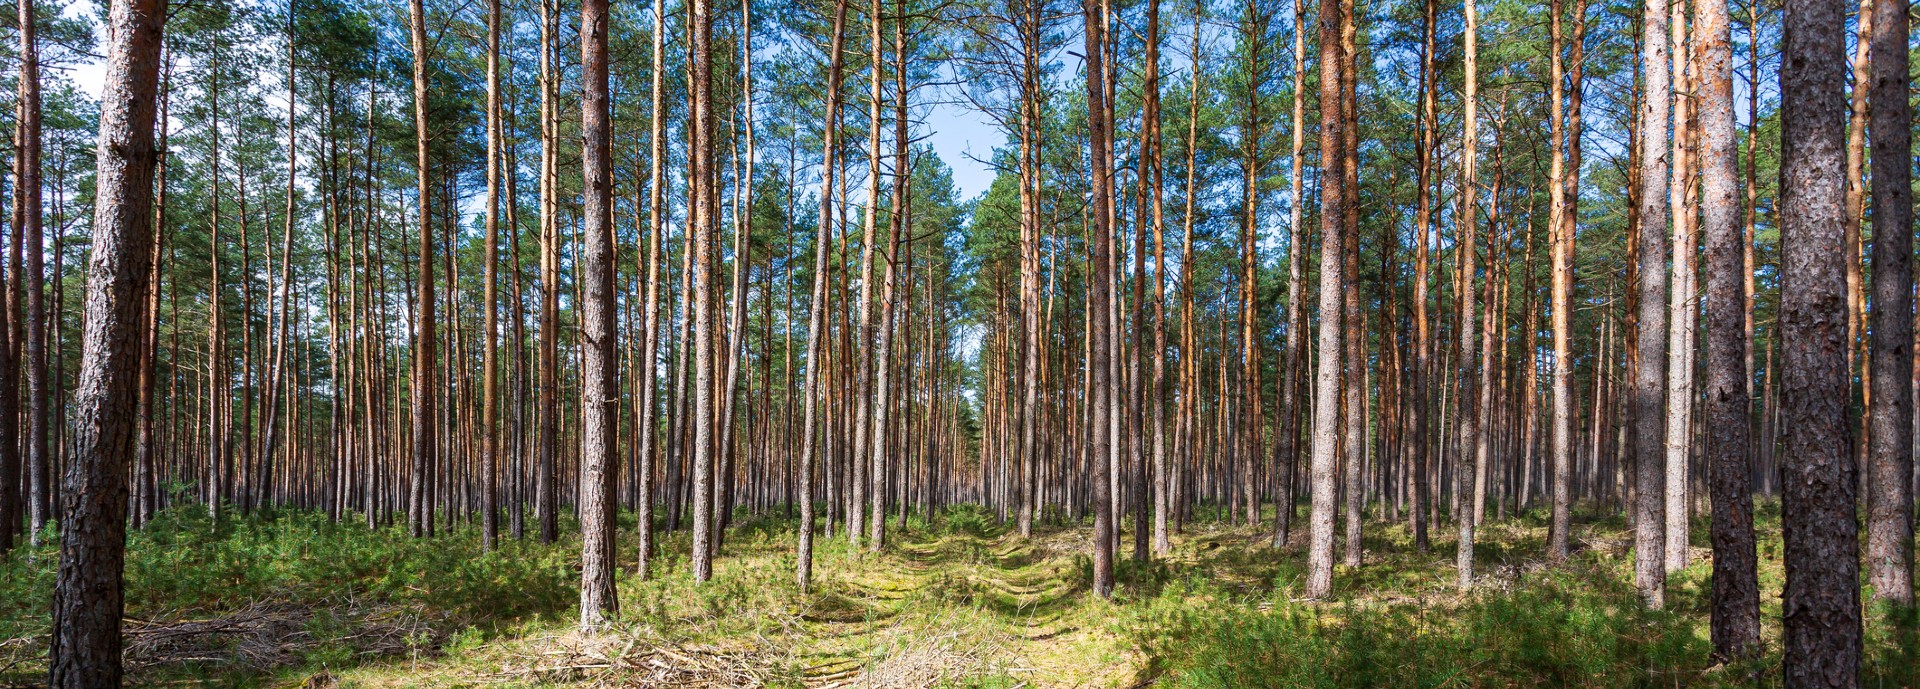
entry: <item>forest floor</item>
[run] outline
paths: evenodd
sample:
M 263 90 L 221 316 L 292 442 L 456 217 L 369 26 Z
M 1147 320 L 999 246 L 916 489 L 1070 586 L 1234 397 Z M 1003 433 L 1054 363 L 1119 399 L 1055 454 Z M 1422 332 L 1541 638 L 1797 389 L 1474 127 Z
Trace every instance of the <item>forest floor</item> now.
M 1717 664 L 1707 639 L 1707 549 L 1695 546 L 1692 566 L 1672 576 L 1666 611 L 1642 610 L 1631 587 L 1630 532 L 1618 517 L 1580 520 L 1572 562 L 1553 568 L 1543 563 L 1544 513 L 1487 521 L 1475 549 L 1480 577 L 1471 594 L 1454 590 L 1452 528 L 1435 529 L 1429 552 L 1417 553 L 1404 526 L 1368 523 L 1365 565 L 1337 570 L 1335 594 L 1325 601 L 1298 600 L 1304 576 L 1304 519 L 1296 519 L 1292 545 L 1275 550 L 1267 530 L 1198 519 L 1175 537 L 1173 554 L 1145 566 L 1130 562 L 1131 534 L 1123 534 L 1115 598 L 1103 602 L 1090 594 L 1090 527 L 1043 526 L 1023 540 L 987 513 L 966 507 L 892 529 L 884 552 L 856 551 L 840 538 L 819 538 L 814 588 L 803 595 L 793 583 L 792 520 L 746 517 L 730 531 L 710 582 L 695 585 L 687 571 L 687 534 L 667 534 L 648 582 L 622 572 L 619 627 L 590 637 L 573 630 L 578 539 L 548 545 L 508 539 L 495 553 L 482 553 L 477 534 L 465 526 L 425 541 L 303 512 L 211 521 L 198 509 L 175 510 L 129 538 L 127 656 L 131 685 L 267 687 L 948 687 L 1683 686 L 1777 685 L 1780 569 L 1777 505 L 1763 502 L 1760 510 L 1762 611 L 1769 654 L 1747 664 Z M 0 568 L 0 686 L 30 685 L 42 680 L 53 549 L 23 548 Z M 1869 614 L 1865 687 L 1920 687 L 1920 652 L 1913 615 Z M 630 558 L 630 527 L 620 535 Z

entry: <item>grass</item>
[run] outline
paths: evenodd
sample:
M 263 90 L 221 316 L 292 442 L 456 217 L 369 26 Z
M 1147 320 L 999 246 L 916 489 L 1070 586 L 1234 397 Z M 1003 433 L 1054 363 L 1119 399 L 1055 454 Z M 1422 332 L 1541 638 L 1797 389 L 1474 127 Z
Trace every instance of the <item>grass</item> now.
M 462 526 L 427 541 L 296 511 L 211 521 L 202 509 L 175 509 L 130 537 L 127 590 L 133 683 L 223 686 L 556 686 L 605 683 L 646 686 L 806 686 L 1021 687 L 1046 686 L 1293 687 L 1548 687 L 1765 686 L 1777 684 L 1780 570 L 1777 508 L 1763 503 L 1759 516 L 1766 656 L 1743 665 L 1716 665 L 1708 652 L 1705 523 L 1698 524 L 1694 565 L 1671 578 L 1666 611 L 1644 611 L 1631 588 L 1630 535 L 1623 520 L 1582 515 L 1571 563 L 1543 567 L 1545 515 L 1531 512 L 1483 526 L 1475 553 L 1481 580 L 1470 594 L 1454 591 L 1451 529 L 1436 529 L 1429 553 L 1417 553 L 1404 526 L 1368 524 L 1366 565 L 1338 571 L 1329 601 L 1299 601 L 1305 558 L 1298 545 L 1275 551 L 1259 531 L 1205 520 L 1189 524 L 1167 557 L 1139 565 L 1122 555 L 1114 601 L 1090 596 L 1090 528 L 1049 526 L 1022 540 L 983 510 L 964 506 L 893 531 L 883 553 L 851 548 L 841 537 L 818 538 L 815 586 L 803 594 L 793 582 L 793 521 L 741 514 L 709 583 L 690 580 L 686 533 L 664 534 L 653 579 L 638 581 L 629 566 L 621 573 L 619 628 L 590 638 L 573 630 L 578 540 L 546 544 L 506 539 L 497 552 L 483 552 L 477 532 Z M 54 550 L 23 548 L 0 566 L 0 683 L 31 683 L 41 678 Z M 1913 613 L 1869 614 L 1865 687 L 1914 687 L 1920 674 Z M 631 560 L 631 531 L 620 540 Z

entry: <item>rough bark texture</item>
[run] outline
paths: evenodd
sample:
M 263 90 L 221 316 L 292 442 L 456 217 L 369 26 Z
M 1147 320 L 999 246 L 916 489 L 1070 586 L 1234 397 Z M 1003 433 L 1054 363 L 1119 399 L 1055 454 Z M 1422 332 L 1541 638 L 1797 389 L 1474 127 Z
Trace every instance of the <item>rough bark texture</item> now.
M 1429 478 L 1433 454 L 1430 441 L 1433 420 L 1431 384 L 1433 341 L 1428 314 L 1429 270 L 1432 241 L 1433 172 L 1436 131 L 1437 71 L 1435 67 L 1437 4 L 1434 0 L 1423 2 L 1422 86 L 1417 176 L 1419 186 L 1415 225 L 1415 267 L 1412 290 L 1415 336 L 1414 366 L 1411 373 L 1413 402 L 1409 407 L 1409 428 L 1413 436 L 1410 446 L 1412 493 L 1411 517 L 1415 549 L 1423 554 L 1429 549 L 1429 504 L 1435 496 L 1429 495 Z M 1296 47 L 1302 42 L 1296 37 Z
M 44 278 L 44 230 L 42 222 L 41 101 L 36 30 L 31 1 L 20 3 L 22 66 L 19 76 L 18 159 L 18 232 L 25 244 L 25 271 L 15 276 L 25 290 L 24 365 L 27 384 L 27 427 L 26 458 L 29 475 L 32 538 L 36 544 L 52 513 L 53 482 L 49 440 L 47 329 Z
M 1840 0 L 1787 0 L 1781 75 L 1782 106 L 1781 349 L 1783 359 L 1782 398 L 1785 431 L 1782 473 L 1786 583 L 1783 595 L 1785 687 L 1857 687 L 1861 644 L 1855 480 L 1847 416 L 1849 379 L 1847 371 L 1844 172 L 1845 101 L 1844 6 Z
M 1713 555 L 1711 634 L 1716 653 L 1724 658 L 1744 657 L 1759 650 L 1759 594 L 1750 480 L 1749 393 L 1746 366 L 1748 344 L 1744 328 L 1744 244 L 1738 200 L 1730 36 L 1727 0 L 1695 0 L 1695 10 L 1701 54 L 1700 91 L 1701 176 L 1704 193 L 1704 230 L 1707 254 L 1707 302 L 1706 385 L 1707 459 L 1709 466 Z
M 71 423 L 73 458 L 66 475 L 67 496 L 58 572 L 53 596 L 49 686 L 59 689 L 96 689 L 121 685 L 124 542 L 129 473 L 135 449 L 140 319 L 149 271 L 154 160 L 154 128 L 161 34 L 166 8 L 162 0 L 114 0 L 107 17 L 109 39 L 100 120 L 92 249 L 89 259 L 81 363 Z
M 482 535 L 484 548 L 490 551 L 496 547 L 499 529 L 496 481 L 500 430 L 499 415 L 498 308 L 499 222 L 502 171 L 501 148 L 504 144 L 501 116 L 500 77 L 501 0 L 489 0 L 487 7 L 488 36 L 486 125 L 487 129 L 486 175 L 487 189 L 485 229 L 484 301 L 481 444 Z
M 1336 181 L 1321 188 L 1321 268 L 1318 300 L 1320 317 L 1313 396 L 1310 461 L 1311 496 L 1307 598 L 1322 598 L 1331 593 L 1335 518 L 1338 494 L 1337 473 L 1340 414 L 1340 377 L 1343 338 L 1344 242 L 1344 209 L 1350 201 L 1343 174 L 1338 174 L 1345 158 L 1341 151 L 1345 146 L 1342 68 L 1346 60 L 1340 40 L 1321 40 L 1319 51 L 1322 179 Z M 1323 0 L 1317 13 L 1321 37 L 1338 37 L 1345 0 Z
M 1644 6 L 1642 54 L 1645 90 L 1638 121 L 1640 161 L 1638 220 L 1638 301 L 1635 361 L 1633 368 L 1633 455 L 1635 467 L 1635 584 L 1645 604 L 1655 609 L 1664 606 L 1664 573 L 1665 518 L 1664 487 L 1667 319 L 1667 200 L 1668 182 L 1667 119 L 1670 97 L 1668 90 L 1669 63 L 1666 6 L 1658 0 L 1648 0 Z
M 1673 109 L 1670 184 L 1673 191 L 1668 200 L 1672 230 L 1670 290 L 1667 295 L 1668 312 L 1665 426 L 1663 563 L 1668 574 L 1684 568 L 1688 562 L 1690 494 L 1690 459 L 1692 455 L 1695 366 L 1694 348 L 1697 337 L 1697 317 L 1695 256 L 1697 245 L 1693 159 L 1694 124 L 1692 114 L 1695 99 L 1686 2 L 1670 2 L 1671 73 Z
M 429 207 L 429 126 L 427 117 L 426 34 L 423 0 L 412 0 L 410 6 L 413 100 L 416 163 L 418 244 L 417 301 L 415 308 L 416 331 L 414 342 L 412 400 L 412 504 L 410 508 L 412 534 L 417 537 L 430 533 L 434 510 L 428 489 L 435 445 L 435 432 L 438 421 L 435 411 L 436 398 L 441 394 L 436 385 L 436 342 L 434 257 Z
M 713 61 L 711 0 L 693 0 L 689 10 L 692 90 L 690 145 L 693 177 L 689 184 L 693 211 L 690 225 L 693 329 L 694 371 L 693 410 L 693 508 L 692 559 L 695 581 L 706 582 L 712 576 L 713 507 L 713 462 L 715 454 L 715 369 L 714 266 L 713 246 L 716 236 L 718 213 L 715 171 L 715 123 L 712 100 Z
M 1913 605 L 1913 392 L 1912 388 L 1913 298 L 1912 292 L 1913 206 L 1910 171 L 1912 110 L 1909 100 L 1908 0 L 1874 0 L 1877 27 L 1872 37 L 1870 102 L 1872 162 L 1873 274 L 1873 308 L 1870 315 L 1872 384 L 1869 428 L 1868 579 L 1875 598 L 1902 606 Z
M 665 195 L 665 104 L 664 79 L 665 9 L 663 0 L 653 0 L 654 29 L 652 40 L 650 107 L 649 198 L 647 292 L 644 321 L 645 332 L 639 386 L 643 396 L 639 404 L 640 446 L 636 452 L 634 472 L 638 476 L 639 488 L 635 508 L 638 535 L 636 579 L 648 579 L 654 546 L 654 499 L 653 470 L 657 444 L 657 397 L 655 385 L 658 354 L 658 334 L 663 323 L 660 314 L 665 220 L 663 210 Z
M 1115 521 L 1108 456 L 1116 439 L 1108 421 L 1119 401 L 1112 388 L 1110 344 L 1116 335 L 1109 323 L 1113 264 L 1111 230 L 1113 195 L 1111 172 L 1112 133 L 1106 84 L 1106 15 L 1110 8 L 1105 0 L 1083 0 L 1088 104 L 1091 169 L 1092 271 L 1088 304 L 1092 356 L 1089 360 L 1091 390 L 1095 398 L 1090 449 L 1094 471 L 1091 480 L 1095 514 L 1093 591 L 1103 599 L 1111 596 L 1114 584 L 1113 560 Z
M 1475 457 L 1480 454 L 1478 412 L 1475 395 L 1471 385 L 1476 373 L 1471 347 L 1477 336 L 1477 296 L 1474 289 L 1475 263 L 1477 168 L 1476 153 L 1478 132 L 1477 107 L 1478 76 L 1477 71 L 1477 9 L 1474 0 L 1465 2 L 1465 81 L 1459 223 L 1456 237 L 1461 237 L 1459 283 L 1461 335 L 1457 370 L 1459 385 L 1459 458 L 1455 467 L 1456 483 L 1455 500 L 1461 507 L 1454 512 L 1458 535 L 1456 550 L 1457 588 L 1470 588 L 1473 579 L 1475 520 L 1479 517 L 1477 508 L 1469 515 L 1465 496 L 1473 491 L 1469 479 L 1477 473 Z
M 611 122 L 608 63 L 608 0 L 585 0 L 582 4 L 581 42 L 584 194 L 582 288 L 584 298 L 581 328 L 583 365 L 579 497 L 582 538 L 580 626 L 590 631 L 606 625 L 619 612 L 614 580 L 618 461 L 615 449 L 619 403 L 616 370 L 619 364 L 614 340 L 613 239 L 612 213 Z
M 1570 141 L 1563 117 L 1564 66 L 1562 51 L 1561 0 L 1551 0 L 1549 21 L 1551 40 L 1550 71 L 1550 128 L 1554 145 L 1549 174 L 1551 259 L 1551 321 L 1553 346 L 1551 439 L 1550 443 L 1552 502 L 1548 554 L 1551 560 L 1563 561 L 1568 557 L 1571 521 L 1572 425 L 1571 295 L 1573 284 L 1574 225 L 1567 202 L 1568 192 L 1579 193 L 1577 188 L 1569 189 L 1565 177 L 1567 149 L 1579 144 Z

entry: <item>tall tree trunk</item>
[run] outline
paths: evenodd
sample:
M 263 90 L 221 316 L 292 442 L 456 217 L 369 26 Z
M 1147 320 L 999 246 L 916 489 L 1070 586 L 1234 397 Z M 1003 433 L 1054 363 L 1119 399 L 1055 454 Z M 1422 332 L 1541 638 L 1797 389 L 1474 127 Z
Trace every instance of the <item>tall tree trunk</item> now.
M 656 379 L 660 329 L 665 325 L 660 317 L 661 290 L 664 285 L 661 274 L 666 227 L 665 186 L 669 182 L 666 171 L 664 79 L 665 62 L 664 51 L 666 25 L 664 0 L 654 0 L 649 120 L 650 138 L 648 183 L 648 250 L 643 343 L 638 388 L 642 397 L 638 402 L 639 446 L 635 453 L 635 467 L 639 488 L 634 507 L 637 525 L 636 578 L 648 579 L 654 546 L 654 464 L 658 434 Z
M 1151 406 L 1152 459 L 1150 467 L 1142 467 L 1152 472 L 1152 548 L 1154 553 L 1164 555 L 1171 549 L 1168 534 L 1169 486 L 1168 447 L 1166 413 L 1167 396 L 1166 373 L 1166 269 L 1163 169 L 1163 150 L 1159 74 L 1160 0 L 1149 0 L 1147 8 L 1143 112 L 1144 124 L 1142 159 L 1147 166 L 1140 184 L 1150 187 L 1152 220 L 1154 265 L 1152 355 L 1152 378 L 1146 393 L 1147 404 Z M 1287 509 L 1283 501 L 1279 509 Z M 1031 350 L 1037 356 L 1037 347 Z
M 1345 209 L 1351 198 L 1343 170 L 1346 126 L 1343 79 L 1350 56 L 1344 54 L 1341 32 L 1348 0 L 1322 0 L 1318 15 L 1320 42 L 1319 56 L 1322 178 L 1335 181 L 1321 186 L 1321 262 L 1319 292 L 1320 329 L 1317 340 L 1311 453 L 1310 458 L 1312 482 L 1307 597 L 1323 598 L 1331 593 L 1335 516 L 1338 488 L 1336 481 L 1340 415 L 1339 402 L 1343 330 L 1344 253 Z
M 1738 161 L 1735 149 L 1730 32 L 1726 0 L 1695 0 L 1700 56 L 1701 179 L 1705 195 L 1704 216 L 1708 266 L 1707 317 L 1708 325 L 1706 414 L 1711 483 L 1713 552 L 1712 637 L 1716 653 L 1724 658 L 1746 657 L 1759 649 L 1759 593 L 1750 483 L 1749 432 L 1749 382 L 1745 377 L 1748 343 L 1741 325 L 1744 310 L 1742 238 L 1736 194 Z
M 1345 468 L 1345 546 L 1342 564 L 1357 568 L 1362 562 L 1362 516 L 1366 498 L 1365 469 L 1367 425 L 1365 418 L 1369 381 L 1365 324 L 1362 316 L 1359 284 L 1359 228 L 1358 179 L 1359 161 L 1355 32 L 1353 9 L 1350 3 L 1343 11 L 1340 38 L 1348 64 L 1343 64 L 1342 93 L 1341 97 L 1345 120 L 1342 171 L 1345 186 L 1355 197 L 1343 209 L 1344 234 L 1343 274 L 1351 287 L 1344 291 L 1343 315 L 1347 335 L 1343 346 L 1346 372 L 1343 396 Z
M 590 632 L 606 626 L 619 612 L 615 584 L 618 456 L 616 452 L 620 400 L 617 379 L 618 358 L 615 340 L 614 249 L 611 143 L 611 106 L 608 65 L 608 0 L 585 0 L 582 4 L 581 26 L 584 223 L 584 253 L 581 267 L 584 297 L 581 337 L 583 341 L 582 419 L 578 500 L 582 534 L 580 626 Z
M 1090 333 L 1090 388 L 1093 393 L 1090 454 L 1093 459 L 1092 494 L 1095 510 L 1093 592 L 1102 599 L 1111 597 L 1114 584 L 1113 560 L 1115 521 L 1111 500 L 1109 453 L 1115 441 L 1108 420 L 1118 410 L 1111 377 L 1111 343 L 1118 334 L 1111 330 L 1109 309 L 1113 278 L 1112 239 L 1112 209 L 1114 197 L 1111 172 L 1112 134 L 1111 112 L 1107 90 L 1107 56 L 1106 15 L 1112 10 L 1108 0 L 1083 0 L 1087 101 L 1089 121 L 1091 208 L 1091 269 L 1087 310 Z
M 33 0 L 21 0 L 18 5 L 21 67 L 18 78 L 19 96 L 15 121 L 18 139 L 14 165 L 16 179 L 11 234 L 17 242 L 30 222 L 37 227 L 39 220 L 39 155 L 40 121 L 37 42 Z M 27 498 L 37 503 L 22 510 L 19 441 L 19 393 L 18 362 L 11 346 L 0 342 L 0 533 L 0 555 L 12 551 L 23 514 L 32 517 L 30 539 L 37 544 L 39 536 L 38 494 L 29 488 Z M 20 319 L 13 308 L 0 308 L 0 334 L 11 340 Z M 16 259 L 9 270 L 13 284 L 6 286 L 10 292 L 17 291 L 24 281 Z M 25 183 L 30 176 L 35 183 Z M 34 209 L 29 220 L 29 207 Z
M 888 439 L 891 387 L 893 336 L 897 298 L 899 254 L 909 203 L 911 168 L 908 139 L 905 24 L 908 16 L 902 0 L 894 29 L 895 72 L 894 141 L 894 174 L 885 265 L 880 297 L 881 313 L 874 355 L 877 361 L 871 436 L 870 494 L 872 507 L 868 527 L 868 547 L 876 553 L 884 547 L 889 446 Z
M 1466 0 L 1464 117 L 1461 159 L 1462 163 L 1459 220 L 1456 241 L 1460 242 L 1461 267 L 1459 273 L 1460 358 L 1458 363 L 1460 451 L 1455 469 L 1456 503 L 1472 489 L 1472 478 L 1477 472 L 1475 458 L 1479 454 L 1479 429 L 1477 404 L 1470 384 L 1475 374 L 1470 348 L 1476 337 L 1476 295 L 1472 284 L 1475 276 L 1476 197 L 1478 188 L 1476 154 L 1478 133 L 1477 104 L 1478 82 L 1477 63 L 1478 43 L 1477 38 L 1478 18 L 1475 0 Z M 1456 513 L 1458 536 L 1456 551 L 1457 587 L 1464 590 L 1472 585 L 1474 532 L 1478 515 L 1475 509 L 1471 514 Z
M 47 341 L 49 337 L 45 303 L 42 199 L 41 102 L 36 30 L 31 0 L 23 0 L 20 33 L 22 67 L 19 76 L 18 127 L 20 134 L 17 158 L 19 234 L 24 237 L 25 271 L 18 276 L 26 291 L 24 337 L 28 435 L 26 448 L 31 492 L 32 536 L 36 545 L 51 516 L 58 489 L 52 469 L 48 434 L 49 412 Z
M 1780 84 L 1782 96 L 1781 275 L 1780 335 L 1784 367 L 1783 393 L 1786 464 L 1782 467 L 1784 556 L 1787 578 L 1783 598 L 1785 687 L 1857 686 L 1861 648 L 1856 490 L 1847 416 L 1848 388 L 1846 324 L 1845 183 L 1845 116 L 1841 94 L 1845 77 L 1844 7 L 1839 0 L 1790 0 L 1786 5 Z
M 827 106 L 822 128 L 823 154 L 821 189 L 819 197 L 820 213 L 814 244 L 814 273 L 810 300 L 803 399 L 800 483 L 800 519 L 797 549 L 797 582 L 804 592 L 811 584 L 816 461 L 816 450 L 825 362 L 823 354 L 830 270 L 829 260 L 834 214 L 835 186 L 838 182 L 836 158 L 841 86 L 844 63 L 845 29 L 849 0 L 836 0 L 828 72 Z
M 1566 183 L 1567 150 L 1579 144 L 1569 139 L 1565 124 L 1563 102 L 1564 80 L 1561 0 L 1549 2 L 1551 47 L 1550 64 L 1550 125 L 1553 149 L 1549 172 L 1551 262 L 1551 326 L 1553 330 L 1552 406 L 1551 435 L 1552 491 L 1551 524 L 1548 553 L 1554 561 L 1563 561 L 1568 557 L 1571 522 L 1571 478 L 1573 459 L 1572 415 L 1571 296 L 1573 288 L 1573 256 L 1576 224 L 1568 211 L 1567 192 L 1579 193 Z
M 1846 350 L 1848 376 L 1871 377 L 1871 369 L 1861 368 L 1860 356 L 1866 347 L 1866 338 L 1860 329 L 1865 326 L 1865 291 L 1862 270 L 1862 225 L 1865 202 L 1866 145 L 1870 103 L 1870 67 L 1871 47 L 1876 29 L 1875 0 L 1859 0 L 1855 23 L 1857 34 L 1850 66 L 1853 87 L 1849 89 L 1846 148 L 1844 242 L 1847 259 L 1846 268 Z M 1855 449 L 1856 471 L 1864 471 L 1865 445 L 1857 445 Z M 1850 389 L 1851 399 L 1870 398 L 1870 388 L 1864 384 L 1859 390 Z M 1860 418 L 1862 435 L 1867 431 L 1868 415 Z M 1865 481 L 1865 472 L 1856 477 Z
M 1433 243 L 1433 175 L 1437 122 L 1436 104 L 1439 78 L 1435 66 L 1437 0 L 1424 0 L 1423 5 L 1423 44 L 1421 56 L 1421 101 L 1419 113 L 1419 144 L 1417 155 L 1418 194 L 1415 224 L 1416 242 L 1413 296 L 1415 342 L 1415 361 L 1411 375 L 1413 383 L 1410 427 L 1414 437 L 1410 446 L 1413 484 L 1412 525 L 1415 549 L 1423 554 L 1428 550 L 1430 506 L 1438 497 L 1429 493 L 1430 476 L 1438 474 L 1438 454 L 1433 451 L 1431 424 L 1434 416 L 1432 405 L 1434 394 L 1431 383 L 1434 336 L 1430 329 L 1428 312 L 1429 266 Z
M 435 414 L 435 402 L 440 393 L 435 383 L 437 338 L 435 318 L 434 261 L 435 253 L 430 226 L 429 197 L 429 178 L 426 60 L 426 32 L 423 0 L 411 0 L 409 18 L 413 59 L 412 70 L 416 165 L 418 241 L 417 300 L 414 305 L 416 325 L 413 362 L 412 458 L 413 480 L 410 529 L 415 537 L 427 535 L 434 517 L 428 489 L 435 448 L 435 428 L 439 422 Z
M 1653 609 L 1664 604 L 1666 526 L 1664 490 L 1666 449 L 1667 275 L 1666 267 L 1668 248 L 1666 201 L 1668 186 L 1667 120 L 1670 100 L 1669 88 L 1668 21 L 1664 2 L 1647 0 L 1642 13 L 1643 40 L 1641 58 L 1645 75 L 1645 94 L 1638 119 L 1639 161 L 1637 220 L 1638 282 L 1633 404 L 1635 484 L 1635 582 L 1644 603 Z
M 539 433 L 534 481 L 534 497 L 540 543 L 551 543 L 558 538 L 558 507 L 557 472 L 560 418 L 559 395 L 559 229 L 556 215 L 558 139 L 554 81 L 556 72 L 554 43 L 559 32 L 555 1 L 543 0 L 540 4 L 542 20 L 539 54 L 540 127 L 541 131 L 540 264 L 541 321 L 538 342 Z
M 1872 384 L 1868 445 L 1869 454 L 1868 541 L 1869 580 L 1875 599 L 1906 607 L 1913 606 L 1913 329 L 1913 205 L 1910 170 L 1912 109 L 1909 101 L 1908 0 L 1874 0 L 1875 26 L 1871 54 L 1872 216 L 1874 220 L 1873 267 L 1873 309 L 1870 315 Z
M 72 421 L 74 462 L 68 473 L 71 501 L 63 519 L 60 560 L 52 599 L 49 686 L 58 689 L 117 687 L 121 683 L 124 545 L 128 475 L 133 458 L 139 348 L 135 345 L 149 270 L 154 160 L 154 123 L 164 3 L 157 0 L 114 0 L 107 15 L 109 41 L 101 106 L 92 248 L 89 259 L 81 365 Z
M 713 65 L 711 0 L 693 0 L 689 7 L 692 94 L 689 144 L 692 159 L 690 245 L 692 279 L 690 300 L 694 329 L 693 452 L 693 520 L 692 557 L 695 581 L 704 582 L 712 577 L 713 493 L 712 487 L 715 452 L 715 366 L 714 261 L 713 248 L 719 218 L 715 148 L 715 118 L 712 97 Z
M 499 528 L 496 479 L 500 452 L 498 325 L 498 276 L 502 170 L 502 148 L 505 144 L 502 120 L 500 42 L 504 27 L 501 0 L 488 0 L 487 11 L 486 182 L 487 186 L 484 259 L 483 330 L 481 449 L 480 467 L 483 548 L 491 552 L 497 545 Z M 508 199 L 508 203 L 517 203 L 517 199 Z
M 1668 303 L 1667 384 L 1665 418 L 1664 507 L 1663 561 L 1668 574 L 1687 566 L 1689 545 L 1690 461 L 1692 454 L 1695 343 L 1697 330 L 1696 273 L 1695 267 L 1697 190 L 1693 171 L 1694 109 L 1693 53 L 1685 2 L 1670 3 L 1673 128 L 1671 148 L 1672 190 L 1669 202 L 1672 225 L 1672 275 Z
M 212 57 L 214 67 L 209 76 L 208 94 L 211 115 L 209 122 L 211 159 L 209 165 L 211 180 L 209 206 L 209 292 L 206 376 L 207 386 L 207 438 L 202 488 L 210 515 L 217 522 L 220 518 L 225 496 L 224 490 L 228 449 L 226 406 L 231 387 L 225 384 L 227 359 L 224 329 L 225 313 L 222 302 L 225 284 L 220 258 L 225 247 L 221 237 L 221 199 L 222 193 L 220 118 L 219 98 L 221 94 L 220 56 L 217 51 Z

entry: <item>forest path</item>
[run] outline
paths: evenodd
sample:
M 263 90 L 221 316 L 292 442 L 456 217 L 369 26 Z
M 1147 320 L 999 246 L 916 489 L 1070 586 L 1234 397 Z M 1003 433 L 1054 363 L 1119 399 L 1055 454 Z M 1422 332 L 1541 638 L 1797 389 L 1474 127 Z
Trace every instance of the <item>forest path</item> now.
M 1086 527 L 1039 529 L 1028 539 L 986 517 L 890 530 L 888 546 L 879 553 L 849 546 L 843 532 L 816 538 L 815 586 L 803 595 L 792 584 L 791 534 L 746 524 L 731 533 L 711 581 L 694 584 L 684 571 L 683 534 L 666 534 L 660 576 L 645 582 L 621 581 L 622 627 L 604 634 L 583 637 L 561 617 L 528 623 L 482 639 L 450 641 L 436 654 L 374 662 L 326 676 L 324 687 L 524 687 L 787 687 L 817 689 L 868 687 L 1131 687 L 1144 663 L 1126 629 L 1127 614 L 1089 594 L 1091 530 Z M 308 674 L 285 686 L 310 686 Z
M 1132 665 L 1112 662 L 1122 653 L 1123 640 L 1098 622 L 1101 603 L 1089 600 L 1084 564 L 1091 545 L 1082 529 L 1024 539 L 1005 527 L 982 524 L 943 532 L 909 531 L 883 553 L 859 555 L 857 565 L 834 571 L 826 588 L 838 588 L 866 614 L 862 622 L 810 618 L 806 635 L 821 655 L 834 657 L 834 663 L 814 668 L 801 679 L 809 687 L 882 686 L 1107 686 L 1107 672 Z

